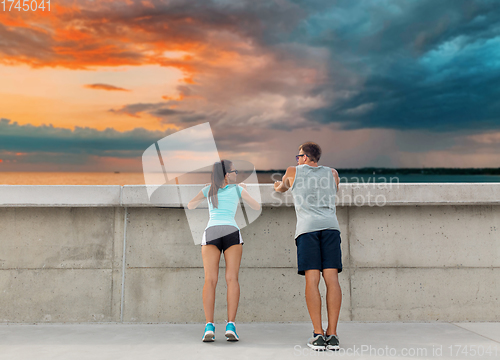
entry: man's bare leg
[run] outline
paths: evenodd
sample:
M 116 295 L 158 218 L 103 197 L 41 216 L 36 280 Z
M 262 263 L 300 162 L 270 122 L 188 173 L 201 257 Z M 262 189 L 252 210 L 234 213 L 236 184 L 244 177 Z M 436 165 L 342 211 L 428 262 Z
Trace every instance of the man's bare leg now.
M 306 270 L 305 273 L 306 283 L 305 292 L 306 302 L 310 317 L 312 321 L 314 329 L 314 333 L 321 334 L 323 335 L 323 331 L 321 319 L 321 298 L 319 290 L 319 282 L 321 277 L 320 270 Z
M 326 331 L 326 335 L 337 335 L 337 325 L 341 306 L 342 298 L 342 294 L 339 282 L 338 281 L 338 269 L 323 269 L 323 278 L 324 278 L 327 290 L 326 298 L 328 318 L 328 326 Z

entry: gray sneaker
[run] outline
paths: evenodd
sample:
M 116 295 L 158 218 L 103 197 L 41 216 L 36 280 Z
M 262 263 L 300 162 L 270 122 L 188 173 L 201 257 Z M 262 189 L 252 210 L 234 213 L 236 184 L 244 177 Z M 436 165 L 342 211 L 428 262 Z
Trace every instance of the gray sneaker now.
M 326 345 L 326 349 L 335 351 L 339 350 L 339 340 L 337 335 L 329 335 L 325 340 Z
M 309 339 L 307 345 L 314 350 L 321 351 L 327 350 L 326 349 L 326 343 L 324 338 L 323 335 L 316 335 L 315 337 L 313 333 L 313 337 Z

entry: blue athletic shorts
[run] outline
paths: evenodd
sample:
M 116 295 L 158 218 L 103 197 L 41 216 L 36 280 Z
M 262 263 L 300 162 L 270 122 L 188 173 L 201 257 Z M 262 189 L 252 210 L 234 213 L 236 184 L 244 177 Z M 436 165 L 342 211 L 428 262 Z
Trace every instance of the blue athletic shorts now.
M 315 269 L 320 270 L 332 268 L 334 269 L 338 269 L 338 273 L 342 272 L 342 260 L 340 231 L 333 229 L 327 229 L 306 233 L 299 235 L 295 240 L 297 248 L 298 274 L 305 275 L 305 271 Z

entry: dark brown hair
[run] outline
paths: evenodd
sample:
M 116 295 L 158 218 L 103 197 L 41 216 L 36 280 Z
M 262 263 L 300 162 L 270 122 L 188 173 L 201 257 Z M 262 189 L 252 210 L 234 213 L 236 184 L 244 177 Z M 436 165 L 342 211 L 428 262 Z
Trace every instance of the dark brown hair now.
M 213 208 L 218 208 L 218 190 L 224 186 L 224 182 L 227 172 L 231 170 L 232 162 L 228 160 L 223 160 L 220 162 L 216 162 L 213 166 L 213 170 L 211 176 L 211 184 L 208 196 L 208 200 L 212 203 Z
M 299 146 L 299 151 L 302 150 L 307 155 L 310 160 L 314 162 L 318 162 L 321 156 L 322 152 L 321 147 L 317 144 L 313 142 L 306 142 Z

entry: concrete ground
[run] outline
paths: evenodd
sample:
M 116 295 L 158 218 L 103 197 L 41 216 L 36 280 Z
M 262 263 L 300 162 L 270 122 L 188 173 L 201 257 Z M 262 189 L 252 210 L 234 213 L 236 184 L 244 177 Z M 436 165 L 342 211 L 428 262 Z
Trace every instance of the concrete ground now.
M 204 324 L 5 324 L 0 324 L 0 359 L 30 360 L 55 359 L 73 360 L 86 359 L 145 359 L 149 360 L 160 359 L 285 359 L 304 358 L 396 359 L 500 359 L 500 323 L 365 323 L 348 322 L 339 324 L 340 351 L 315 352 L 309 349 L 305 343 L 313 330 L 309 323 L 256 323 L 236 324 L 241 340 L 237 342 L 227 342 L 224 337 L 225 323 L 216 324 L 216 342 L 204 344 L 201 340 Z

